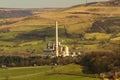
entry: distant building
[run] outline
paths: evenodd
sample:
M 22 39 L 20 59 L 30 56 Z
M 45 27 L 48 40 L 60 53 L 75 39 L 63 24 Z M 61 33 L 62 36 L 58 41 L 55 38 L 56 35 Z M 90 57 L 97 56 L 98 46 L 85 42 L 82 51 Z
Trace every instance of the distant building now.
M 47 47 L 44 51 L 44 54 L 47 56 L 56 56 L 55 52 L 56 54 L 56 42 L 52 41 L 51 41 L 47 43 Z M 63 56 L 63 57 L 71 55 L 69 53 L 69 47 L 65 45 L 61 45 L 61 44 L 62 43 L 58 42 L 58 56 Z
M 3 69 L 7 69 L 7 66 L 5 65 L 1 65 L 2 70 Z

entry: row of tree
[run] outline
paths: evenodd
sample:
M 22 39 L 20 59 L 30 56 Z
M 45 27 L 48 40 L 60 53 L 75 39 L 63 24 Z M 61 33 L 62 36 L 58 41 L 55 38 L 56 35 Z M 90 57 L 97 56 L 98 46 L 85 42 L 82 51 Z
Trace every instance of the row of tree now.
M 87 53 L 87 55 L 82 56 L 82 58 L 80 62 L 80 64 L 87 67 L 87 71 L 91 72 L 92 73 L 99 73 L 108 72 L 114 70 L 116 68 L 120 68 L 120 53 L 116 53 L 105 51 L 97 51 L 99 52 L 95 52 Z
M 57 64 L 58 65 L 64 65 L 74 63 L 78 61 L 80 60 L 76 60 L 79 58 L 73 57 L 75 58 L 71 57 L 60 57 L 56 58 L 55 56 L 55 58 L 45 57 L 37 57 L 39 56 L 33 57 L 29 57 L 25 58 L 17 56 L 0 56 L 0 66 L 5 65 L 9 67 L 14 67 L 27 66 L 31 66 L 38 65 L 36 66 L 49 65 L 53 65 Z
M 56 65 L 54 64 L 60 65 L 64 65 L 73 63 L 81 65 L 86 67 L 86 72 L 97 73 L 108 72 L 115 69 L 115 68 L 119 68 L 120 66 L 120 53 L 118 52 L 102 51 L 95 51 L 97 52 L 92 52 L 84 53 L 83 55 L 75 57 L 60 57 L 56 58 L 55 56 L 55 58 L 47 57 L 29 57 L 25 58 L 17 56 L 0 56 L 0 63 L 1 67 L 3 65 L 5 65 L 9 67 L 27 66 L 31 66 L 38 65 L 36 66 L 49 65 Z

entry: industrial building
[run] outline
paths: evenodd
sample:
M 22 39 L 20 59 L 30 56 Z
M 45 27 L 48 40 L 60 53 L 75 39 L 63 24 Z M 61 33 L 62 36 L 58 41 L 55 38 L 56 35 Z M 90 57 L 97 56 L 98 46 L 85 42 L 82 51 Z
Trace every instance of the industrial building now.
M 47 43 L 47 47 L 44 51 L 44 54 L 47 56 L 61 56 L 65 57 L 66 56 L 71 56 L 69 54 L 69 50 L 68 46 L 64 45 L 60 45 L 62 44 L 59 42 L 58 43 L 58 55 L 56 55 L 56 42 L 52 41 L 51 41 Z
M 66 45 L 61 44 L 61 42 L 59 42 L 58 37 L 58 23 L 56 20 L 56 34 L 55 32 L 56 36 L 56 41 L 49 41 L 47 44 L 47 46 L 45 50 L 44 51 L 44 55 L 47 56 L 51 56 L 55 57 L 62 56 L 63 57 L 70 56 L 74 57 L 75 56 L 81 55 L 81 53 L 79 52 L 71 52 L 69 51 L 69 47 Z
M 56 36 L 56 41 L 51 41 L 47 43 L 47 47 L 44 51 L 44 54 L 47 56 L 57 56 L 55 57 L 61 56 L 66 57 L 64 56 L 69 56 L 69 50 L 68 46 L 64 45 L 61 45 L 61 42 L 58 41 L 58 22 L 56 20 L 56 34 L 55 32 Z

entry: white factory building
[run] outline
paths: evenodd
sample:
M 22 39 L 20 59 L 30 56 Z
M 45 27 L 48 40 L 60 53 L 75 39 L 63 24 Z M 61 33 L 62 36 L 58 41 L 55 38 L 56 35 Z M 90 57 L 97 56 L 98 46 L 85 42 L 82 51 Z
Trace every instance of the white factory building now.
M 47 47 L 44 51 L 44 54 L 47 56 L 56 56 L 56 42 L 52 41 L 51 41 L 47 43 Z M 69 53 L 69 47 L 65 45 L 61 45 L 60 41 L 59 43 L 58 41 L 58 56 L 64 56 L 62 57 L 70 56 Z

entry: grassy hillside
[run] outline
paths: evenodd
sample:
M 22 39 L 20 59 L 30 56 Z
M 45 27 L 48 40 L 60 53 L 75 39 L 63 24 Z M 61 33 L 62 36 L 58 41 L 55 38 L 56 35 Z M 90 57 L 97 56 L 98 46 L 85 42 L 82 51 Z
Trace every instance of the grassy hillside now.
M 36 14 L 42 13 L 50 11 L 53 11 L 57 9 L 53 8 L 31 8 L 27 9 L 19 8 L 0 8 L 0 18 L 14 18 L 25 17 L 30 16 Z
M 58 20 L 60 25 L 66 25 L 68 30 L 68 31 L 72 32 L 75 32 L 77 30 L 84 30 L 89 27 L 91 27 L 91 25 L 95 20 L 101 18 L 99 19 L 106 17 L 118 17 L 120 14 L 120 8 L 118 7 L 110 7 L 106 6 L 108 7 L 104 6 L 102 7 L 96 6 L 98 7 L 94 6 L 96 7 L 92 6 L 82 6 L 78 7 L 75 7 L 63 9 L 53 12 L 49 12 L 42 14 L 37 15 L 25 18 L 22 20 L 16 23 L 11 25 L 6 25 L 2 27 L 11 27 L 15 26 L 18 27 L 22 27 L 24 25 L 49 25 L 47 26 L 52 25 L 54 25 L 54 23 L 57 19 Z M 73 26 L 75 28 L 73 29 L 72 29 Z M 75 31 L 73 31 L 74 30 L 75 30 Z
M 91 78 L 94 77 L 95 77 L 95 75 L 91 75 L 93 76 L 91 77 L 86 74 L 82 73 L 81 69 L 82 71 L 82 69 L 79 65 L 75 65 L 71 64 L 70 65 L 62 66 L 56 66 L 52 69 L 49 65 L 49 68 L 48 66 L 36 67 L 38 66 L 34 67 L 28 67 L 18 68 L 20 67 L 16 68 L 0 69 L 0 80 L 7 80 L 5 79 L 14 80 L 37 80 L 39 79 L 46 80 L 50 79 L 48 80 L 57 80 L 55 79 L 60 80 L 78 80 L 80 79 L 85 80 L 87 79 L 92 80 L 96 80 L 96 78 Z M 59 71 L 59 73 L 54 73 L 54 74 L 51 72 L 57 72 L 55 71 Z M 64 73 L 60 70 L 65 70 L 66 73 Z M 72 69 L 72 70 L 69 69 L 73 68 Z M 83 74 L 85 75 L 80 75 Z M 68 73 L 70 74 L 67 74 Z
M 106 41 L 113 42 L 117 44 L 119 44 L 120 30 L 120 7 L 118 6 L 108 6 L 104 5 L 100 6 L 84 5 L 79 5 L 72 7 L 63 9 L 59 9 L 55 11 L 48 12 L 27 17 L 20 18 L 16 18 L 0 19 L 0 51 L 1 49 L 0 53 L 4 53 L 4 55 L 8 55 L 6 54 L 10 53 L 13 55 L 18 55 L 25 54 L 30 55 L 26 53 L 28 53 L 28 50 L 35 55 L 41 55 L 42 51 L 46 48 L 46 43 L 51 40 L 55 40 L 55 21 L 57 20 L 59 23 L 59 31 L 60 41 L 63 40 L 64 40 L 63 44 L 65 44 L 69 46 L 70 48 L 70 50 L 78 49 L 80 51 L 84 51 L 100 50 L 104 50 L 104 48 L 101 48 L 100 44 Z

